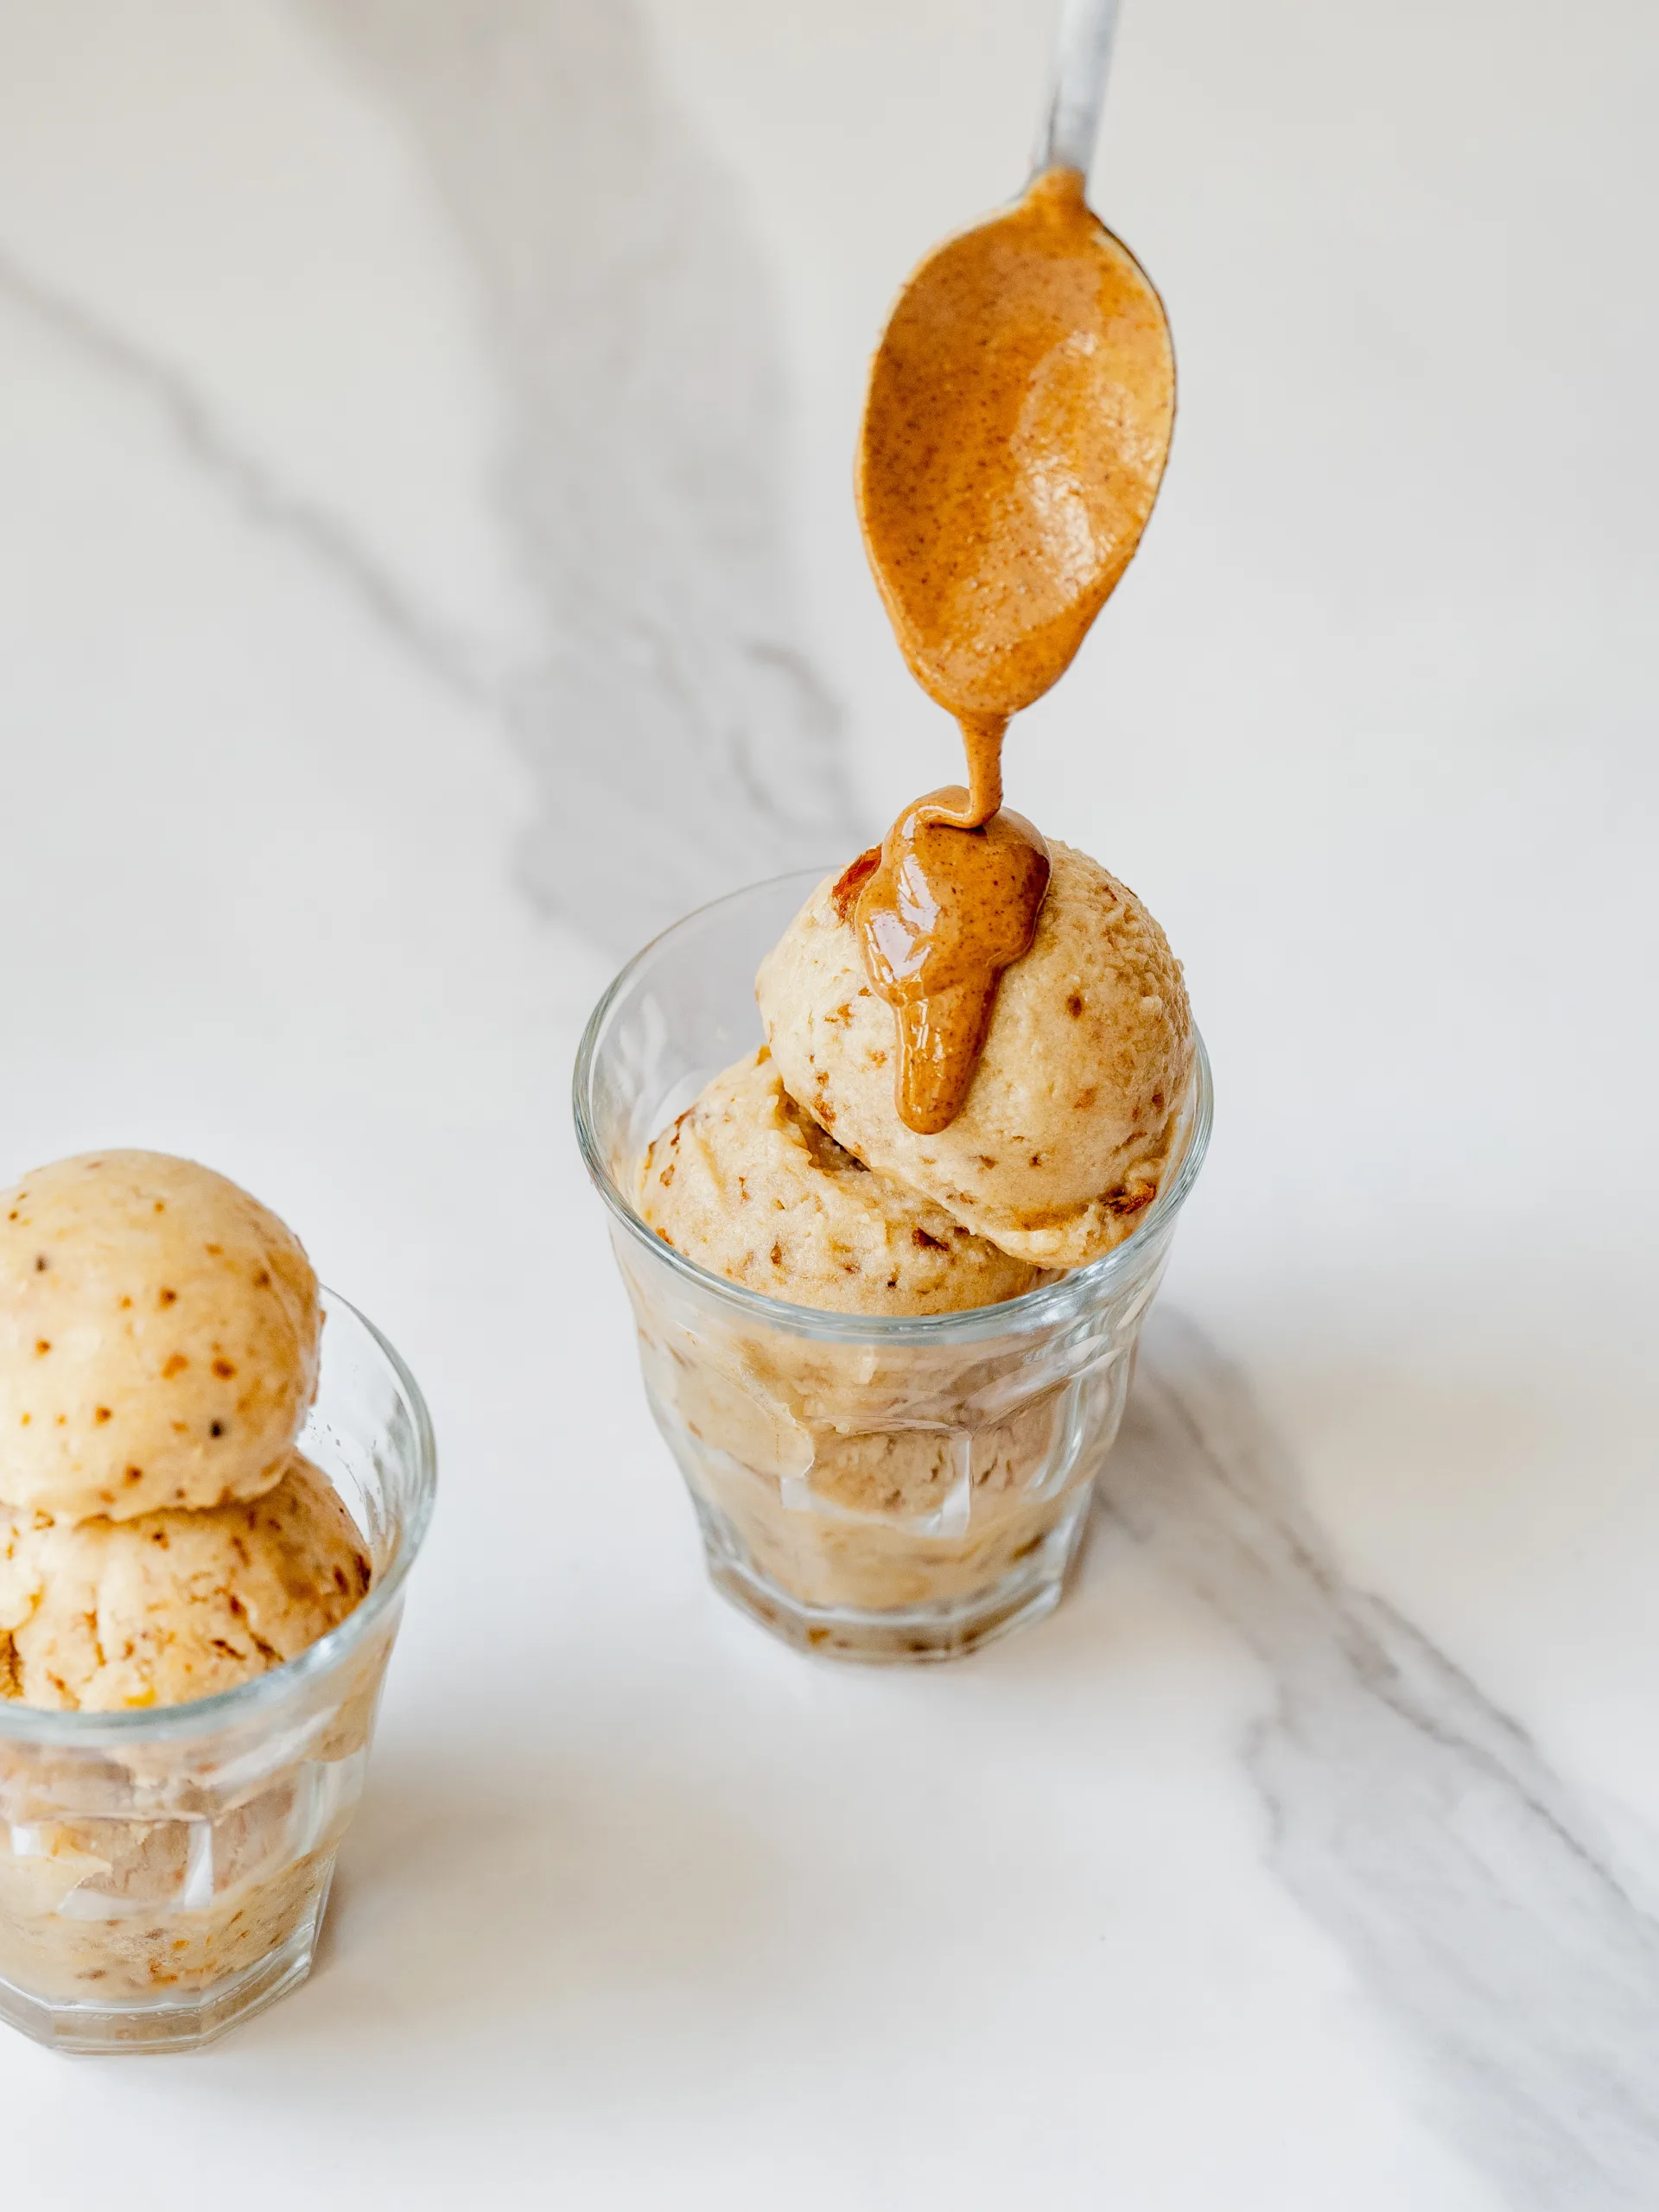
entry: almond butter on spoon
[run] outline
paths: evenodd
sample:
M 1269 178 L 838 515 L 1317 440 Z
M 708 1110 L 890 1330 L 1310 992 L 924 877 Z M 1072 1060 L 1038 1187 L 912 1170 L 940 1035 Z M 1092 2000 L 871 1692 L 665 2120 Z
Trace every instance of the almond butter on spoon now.
M 1135 550 L 1156 498 L 1173 433 L 1176 372 L 1163 304 L 1133 256 L 1087 207 L 1077 168 L 1045 169 L 1012 207 L 939 247 L 912 276 L 893 312 L 872 367 L 857 466 L 856 496 L 869 559 L 901 649 L 918 683 L 963 724 L 974 781 L 972 812 L 982 821 L 1000 804 L 995 751 L 1007 718 L 1040 698 L 1064 672 Z
M 897 1112 L 908 1129 L 941 1132 L 962 1109 L 987 1033 L 1001 973 L 1031 947 L 1049 875 L 1047 846 L 1030 823 L 1001 809 L 1001 747 L 1008 717 L 1039 699 L 1065 671 L 1135 551 L 1154 503 L 1169 449 L 1176 399 L 1173 346 L 1161 301 L 1134 257 L 1084 204 L 1084 168 L 1093 145 L 1116 15 L 1116 0 L 1068 0 L 1054 93 L 1031 183 L 1015 205 L 942 245 L 916 270 L 894 307 L 872 366 L 856 469 L 857 503 L 869 560 L 901 650 L 918 683 L 961 724 L 969 772 L 966 789 L 948 785 L 907 810 L 860 869 L 856 920 L 869 982 L 898 1017 Z

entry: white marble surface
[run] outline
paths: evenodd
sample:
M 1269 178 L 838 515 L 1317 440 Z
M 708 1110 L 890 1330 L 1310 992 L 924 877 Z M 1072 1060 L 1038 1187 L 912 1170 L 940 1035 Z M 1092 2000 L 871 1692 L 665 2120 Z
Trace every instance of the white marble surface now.
M 804 1664 L 715 1605 L 635 1381 L 627 1315 L 567 1130 L 566 1073 L 582 1013 L 643 917 L 572 925 L 608 855 L 634 855 L 656 910 L 846 842 L 939 774 L 947 733 L 899 670 L 861 565 L 847 486 L 864 354 L 907 261 L 1019 182 L 1047 26 L 1037 0 L 0 0 L 0 1166 L 116 1141 L 199 1153 L 264 1193 L 408 1352 L 435 1402 L 446 1474 L 320 1973 L 294 1999 L 201 2058 L 129 2066 L 0 2053 L 6 2181 L 17 2202 L 635 2208 L 1120 2206 L 1126 2212 L 1631 2212 L 1659 2203 L 1659 1814 L 1653 1153 L 1656 771 L 1652 219 L 1659 31 L 1640 7 L 1136 0 L 1127 14 L 1096 195 L 1166 292 L 1185 380 L 1174 462 L 1147 546 L 1076 671 L 1013 749 L 1017 798 L 1134 880 L 1182 950 L 1219 1073 L 1220 1116 L 1079 1592 L 1056 1621 L 955 1671 L 874 1676 Z M 585 829 L 560 846 L 560 779 Z

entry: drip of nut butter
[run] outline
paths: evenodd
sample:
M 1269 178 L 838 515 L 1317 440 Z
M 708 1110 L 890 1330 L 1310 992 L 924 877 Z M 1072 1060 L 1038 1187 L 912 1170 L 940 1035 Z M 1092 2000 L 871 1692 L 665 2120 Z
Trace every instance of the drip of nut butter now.
M 856 496 L 868 553 L 901 649 L 916 679 L 961 725 L 969 779 L 915 803 L 836 886 L 842 913 L 854 910 L 870 984 L 894 1009 L 899 1029 L 898 1110 L 907 1128 L 928 1135 L 946 1127 L 965 1102 L 1004 969 L 1030 948 L 1049 876 L 1047 848 L 1031 823 L 1001 808 L 1001 746 L 1008 718 L 1041 696 L 1064 672 L 1135 551 L 1155 499 L 1173 429 L 1175 372 L 1167 324 L 1155 291 L 1131 256 L 1085 207 L 1082 175 L 1062 168 L 1040 174 L 1011 209 L 940 247 L 912 276 L 893 313 L 872 368 L 859 454 Z

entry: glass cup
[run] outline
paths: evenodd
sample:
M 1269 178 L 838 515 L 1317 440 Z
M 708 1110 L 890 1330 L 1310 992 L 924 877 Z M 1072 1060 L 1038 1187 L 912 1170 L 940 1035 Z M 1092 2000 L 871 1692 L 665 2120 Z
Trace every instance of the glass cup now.
M 1127 1395 L 1139 1330 L 1165 1268 L 1178 1212 L 1197 1178 L 1211 1124 L 1211 1077 L 1201 1040 L 1169 1172 L 1136 1231 L 1108 1256 L 1001 1306 L 903 1319 L 828 1313 L 779 1302 L 704 1271 L 645 1226 L 633 1201 L 645 1147 L 715 1074 L 761 1042 L 753 976 L 820 878 L 807 871 L 751 887 L 704 907 L 662 934 L 624 969 L 593 1012 L 575 1063 L 574 1109 L 583 1158 L 612 1214 L 611 1241 L 635 1312 L 647 1399 L 689 1486 L 714 1584 L 735 1604 L 797 1647 L 869 1661 L 937 1660 L 959 1656 L 1055 1608 L 1081 1546 L 1095 1476 L 1115 1438 Z
M 430 1419 L 413 1376 L 374 1326 L 336 1294 L 326 1291 L 321 1382 L 298 1446 L 333 1481 L 364 1535 L 374 1570 L 370 1592 L 341 1624 L 290 1662 L 224 1694 L 176 1706 L 107 1713 L 41 1710 L 0 1700 L 0 2018 L 41 2043 L 79 2052 L 176 2050 L 202 2044 L 296 1987 L 310 1970 L 339 1844 L 361 1796 L 378 1699 L 401 1613 L 404 1581 L 429 1522 L 436 1484 Z

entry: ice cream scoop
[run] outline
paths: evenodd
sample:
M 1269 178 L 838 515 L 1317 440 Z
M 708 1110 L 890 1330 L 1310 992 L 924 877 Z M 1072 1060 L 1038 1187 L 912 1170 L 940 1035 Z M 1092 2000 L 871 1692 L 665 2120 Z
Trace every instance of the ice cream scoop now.
M 299 1454 L 289 1454 L 265 1495 L 202 1510 L 162 1510 L 127 1520 L 54 1521 L 46 1515 L 0 1505 L 0 1694 L 36 1706 L 103 1711 L 181 1703 L 226 1691 L 296 1656 L 348 1616 L 369 1589 L 370 1570 L 362 1539 L 341 1499 L 318 1470 Z
M 300 1243 L 276 1216 L 227 1179 L 190 1161 L 148 1152 L 103 1151 L 40 1167 L 0 1197 L 0 1498 L 64 1519 L 103 1516 L 121 1519 L 165 1507 L 206 1507 L 258 1494 L 275 1482 L 316 1388 L 321 1322 L 316 1279 Z
M 651 1147 L 641 1171 L 639 1204 L 642 1217 L 666 1243 L 710 1271 L 782 1300 L 821 1310 L 916 1316 L 969 1309 L 1019 1296 L 1041 1279 L 1039 1269 L 977 1237 L 933 1202 L 872 1172 L 798 1106 L 784 1090 L 770 1052 L 764 1047 L 716 1077 Z
M 1058 842 L 1051 848 L 1052 875 L 1031 949 L 1003 975 L 976 1067 L 961 1110 L 943 1130 L 916 1132 L 896 1114 L 887 1056 L 893 1043 L 892 1014 L 867 989 L 858 933 L 832 879 L 821 885 L 760 968 L 756 993 L 773 1059 L 785 1088 L 872 1170 L 934 1201 L 978 1236 L 1037 1267 L 1069 1268 L 1100 1257 L 1133 1231 L 1160 1186 L 1189 1096 L 1194 1031 L 1181 971 L 1159 925 L 1134 893 L 1089 857 Z

